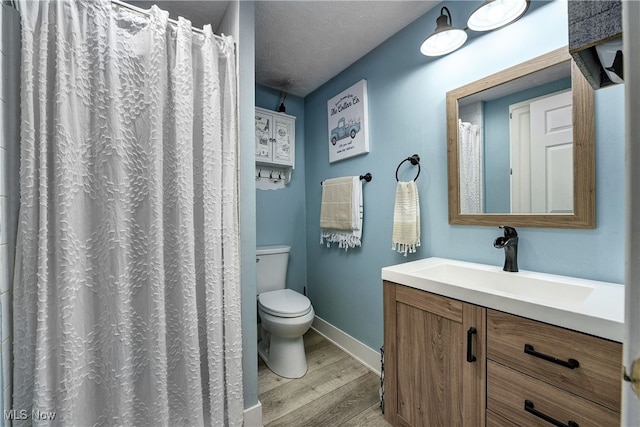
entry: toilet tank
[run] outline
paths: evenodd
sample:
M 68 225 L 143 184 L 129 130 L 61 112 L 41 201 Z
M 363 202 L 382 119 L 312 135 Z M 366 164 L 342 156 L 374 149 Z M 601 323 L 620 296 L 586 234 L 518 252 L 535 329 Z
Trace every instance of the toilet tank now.
M 290 246 L 282 245 L 266 246 L 257 247 L 256 256 L 257 282 L 257 294 L 280 289 L 285 289 L 286 285 L 286 278 L 288 259 L 290 250 Z

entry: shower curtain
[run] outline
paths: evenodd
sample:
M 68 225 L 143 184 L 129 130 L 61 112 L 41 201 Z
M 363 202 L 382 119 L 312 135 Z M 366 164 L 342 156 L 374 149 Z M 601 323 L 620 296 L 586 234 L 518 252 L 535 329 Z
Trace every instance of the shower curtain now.
M 461 213 L 472 214 L 483 212 L 483 149 L 478 126 L 470 123 L 459 120 L 459 141 L 460 151 L 459 155 L 460 179 L 460 205 Z
M 188 20 L 180 19 L 177 26 L 168 22 L 168 14 L 154 6 L 147 15 L 135 13 L 104 0 L 44 0 L 19 2 L 22 22 L 21 191 L 19 236 L 14 293 L 14 409 L 28 411 L 28 419 L 15 424 L 82 426 L 157 426 L 242 425 L 242 391 L 237 162 L 236 94 L 234 47 L 231 38 L 216 39 L 207 25 L 200 34 L 193 31 Z M 31 420 L 31 412 L 56 415 L 52 421 Z

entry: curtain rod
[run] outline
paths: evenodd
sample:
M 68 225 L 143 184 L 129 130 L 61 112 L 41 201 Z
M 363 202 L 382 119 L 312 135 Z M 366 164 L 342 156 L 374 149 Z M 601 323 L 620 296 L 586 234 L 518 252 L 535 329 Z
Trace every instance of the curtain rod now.
M 119 6 L 145 16 L 150 16 L 150 13 L 143 9 L 124 2 L 117 0 L 111 0 L 112 4 Z M 204 31 L 200 29 L 196 28 L 192 26 L 191 28 L 193 32 L 204 35 Z M 173 19 L 167 20 L 172 24 L 177 26 L 179 22 Z M 213 34 L 214 38 L 221 40 L 225 40 L 221 35 Z

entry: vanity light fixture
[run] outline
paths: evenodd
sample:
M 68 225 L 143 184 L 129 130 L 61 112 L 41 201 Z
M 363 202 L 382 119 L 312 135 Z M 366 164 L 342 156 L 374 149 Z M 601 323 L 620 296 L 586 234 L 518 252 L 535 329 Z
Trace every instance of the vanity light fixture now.
M 436 21 L 436 29 L 422 44 L 420 48 L 421 53 L 426 56 L 441 56 L 454 51 L 463 45 L 467 38 L 466 29 L 482 32 L 502 28 L 514 22 L 523 16 L 529 8 L 530 0 L 485 0 L 481 6 L 476 9 L 468 19 L 467 26 L 464 30 L 453 27 L 450 11 L 447 7 L 442 7 L 439 16 Z
M 475 10 L 469 18 L 467 24 L 468 28 L 475 31 L 488 31 L 500 28 L 510 24 L 522 17 L 529 7 L 530 0 L 486 0 L 482 5 Z
M 426 56 L 440 56 L 451 52 L 457 49 L 464 44 L 467 38 L 467 34 L 464 30 L 456 28 L 452 26 L 452 21 L 450 12 L 447 7 L 442 7 L 440 14 L 436 21 L 436 29 L 422 44 L 420 48 L 421 53 Z

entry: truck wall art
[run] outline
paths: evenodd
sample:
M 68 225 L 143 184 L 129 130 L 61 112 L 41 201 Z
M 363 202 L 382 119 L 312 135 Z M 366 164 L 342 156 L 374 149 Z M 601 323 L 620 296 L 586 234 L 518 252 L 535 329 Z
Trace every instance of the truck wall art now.
M 367 81 L 363 79 L 329 100 L 327 104 L 328 112 L 328 133 L 329 159 L 330 163 L 369 152 L 368 118 L 367 97 Z

